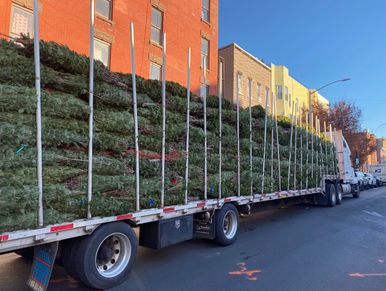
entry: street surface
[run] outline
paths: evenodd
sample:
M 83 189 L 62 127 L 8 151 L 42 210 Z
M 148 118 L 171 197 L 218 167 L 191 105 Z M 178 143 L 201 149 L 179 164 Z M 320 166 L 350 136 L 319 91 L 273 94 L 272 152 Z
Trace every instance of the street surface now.
M 386 290 L 386 187 L 361 192 L 361 199 L 344 198 L 342 205 L 332 208 L 301 205 L 259 213 L 242 219 L 238 240 L 234 245 L 227 247 L 219 247 L 208 241 L 196 240 L 187 242 L 158 251 L 140 248 L 136 264 L 127 282 L 111 290 L 140 291 L 153 291 L 165 290 L 174 291 L 220 290 L 224 291 L 247 290 L 330 290 Z M 0 290 L 28 290 L 25 286 L 29 271 L 29 264 L 15 254 L 8 254 L 0 257 Z M 49 290 L 89 290 L 67 275 L 61 267 L 57 266 L 54 270 Z

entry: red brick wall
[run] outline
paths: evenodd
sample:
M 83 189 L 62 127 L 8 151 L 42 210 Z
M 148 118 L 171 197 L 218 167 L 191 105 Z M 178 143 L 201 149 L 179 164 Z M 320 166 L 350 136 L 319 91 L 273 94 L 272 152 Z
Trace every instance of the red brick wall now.
M 199 93 L 202 75 L 200 66 L 201 50 L 201 35 L 210 39 L 210 67 L 207 74 L 208 82 L 210 86 L 210 94 L 215 94 L 217 90 L 218 49 L 218 0 L 211 0 L 210 24 L 201 20 L 201 0 L 188 1 L 174 0 L 113 0 L 113 21 L 107 21 L 97 16 L 95 21 L 96 35 L 111 41 L 111 58 L 110 67 L 113 71 L 124 72 L 131 72 L 130 49 L 130 21 L 135 23 L 136 60 L 137 74 L 148 79 L 150 70 L 150 58 L 154 59 L 161 58 L 162 49 L 150 43 L 151 11 L 152 4 L 158 6 L 164 11 L 164 30 L 167 34 L 167 80 L 174 81 L 186 86 L 187 72 L 187 53 L 188 47 L 192 47 L 192 91 Z M 64 1 L 52 0 L 40 0 L 40 34 L 42 39 L 49 40 L 68 45 L 72 49 L 87 56 L 89 49 L 89 0 L 68 0 Z M 15 2 L 29 7 L 33 0 L 0 0 L 0 33 L 8 36 L 10 27 L 11 3 Z

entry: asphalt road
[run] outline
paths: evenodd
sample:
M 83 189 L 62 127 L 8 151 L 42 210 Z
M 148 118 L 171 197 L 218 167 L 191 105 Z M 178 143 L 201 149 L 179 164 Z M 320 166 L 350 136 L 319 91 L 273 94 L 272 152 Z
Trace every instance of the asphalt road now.
M 339 290 L 386 290 L 386 187 L 362 192 L 360 199 L 344 198 L 343 204 L 334 208 L 318 207 L 306 205 L 301 205 L 259 213 L 242 219 L 241 228 L 237 242 L 229 247 L 219 247 L 207 241 L 195 240 L 187 242 L 158 251 L 140 248 L 136 264 L 127 282 L 111 290 L 140 291 L 153 291 L 166 290 L 170 291 L 225 290 Z M 0 256 L 0 290 L 28 290 L 25 285 L 29 270 L 29 264 L 15 254 Z M 89 290 L 80 283 L 72 279 L 58 266 L 54 270 L 49 290 Z

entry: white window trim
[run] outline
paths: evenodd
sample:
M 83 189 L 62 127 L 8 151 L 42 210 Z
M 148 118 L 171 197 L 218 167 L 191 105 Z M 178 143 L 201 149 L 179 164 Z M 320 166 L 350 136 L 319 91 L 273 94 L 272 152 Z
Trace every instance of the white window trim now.
M 106 65 L 104 65 L 108 68 L 110 68 L 111 64 L 111 43 L 104 41 L 96 37 L 94 37 L 94 42 L 98 42 L 102 44 L 107 45 L 109 49 L 108 62 L 108 64 Z M 95 54 L 95 50 L 94 48 L 94 52 Z M 96 59 L 95 57 L 94 55 L 94 59 Z
M 236 76 L 237 87 L 236 90 L 237 92 L 236 93 L 240 95 L 243 95 L 243 88 L 242 75 L 241 73 L 237 73 Z
M 105 20 L 112 21 L 113 19 L 113 0 L 106 0 L 110 2 L 110 12 L 108 17 L 107 17 L 101 13 L 97 11 L 96 6 L 97 3 L 95 1 L 95 14 L 99 17 L 100 17 Z
M 11 9 L 11 14 L 9 28 L 9 35 L 15 35 L 12 31 L 12 23 L 14 12 L 13 8 L 17 8 L 21 10 L 23 10 L 28 13 L 31 13 L 33 17 L 33 10 L 27 8 L 12 2 Z M 32 26 L 33 34 L 31 37 L 35 36 L 34 35 L 34 26 Z

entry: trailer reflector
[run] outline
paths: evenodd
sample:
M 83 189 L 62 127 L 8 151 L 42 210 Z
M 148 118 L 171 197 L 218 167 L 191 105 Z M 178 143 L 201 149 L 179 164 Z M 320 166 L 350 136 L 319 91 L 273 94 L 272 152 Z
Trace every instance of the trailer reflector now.
M 122 220 L 131 219 L 133 218 L 133 214 L 131 213 L 127 213 L 129 214 L 125 214 L 116 216 L 116 220 Z
M 9 237 L 8 233 L 7 235 L 0 235 L 0 242 L 4 241 L 8 241 Z
M 233 200 L 230 198 L 226 198 L 225 197 L 224 202 L 231 202 Z
M 50 228 L 50 232 L 58 232 L 66 230 L 72 229 L 74 228 L 74 224 L 70 223 L 72 224 L 67 224 L 55 226 L 53 226 Z
M 197 203 L 197 207 L 202 207 L 206 206 L 206 202 L 199 202 L 201 203 Z
M 163 212 L 166 213 L 174 212 L 175 210 L 175 208 L 173 207 L 165 207 L 167 208 L 163 208 Z

